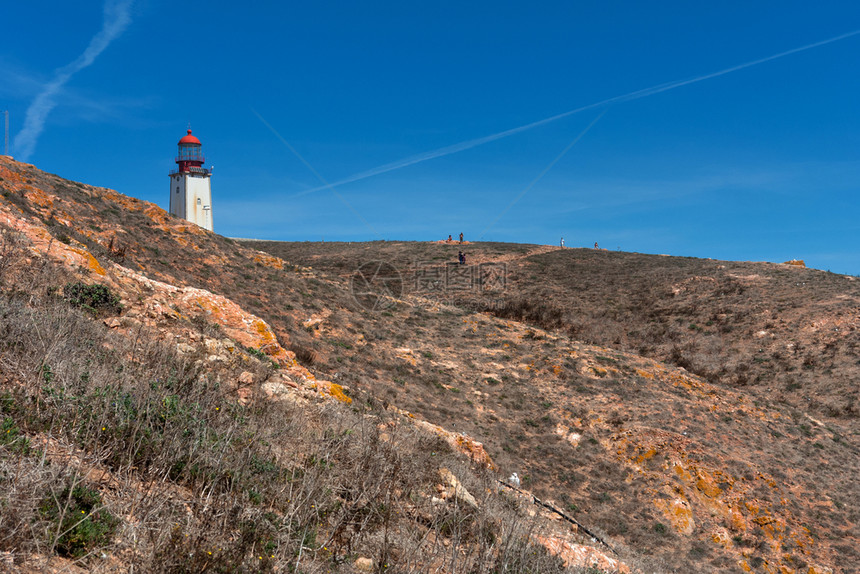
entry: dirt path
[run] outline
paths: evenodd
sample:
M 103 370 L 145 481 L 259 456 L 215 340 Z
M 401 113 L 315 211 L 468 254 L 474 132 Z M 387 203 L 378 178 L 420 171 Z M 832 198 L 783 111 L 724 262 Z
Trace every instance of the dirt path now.
M 479 252 L 471 256 L 468 263 L 472 264 L 494 262 L 492 263 L 511 262 L 527 258 L 536 255 L 563 249 L 557 246 L 543 245 L 536 245 L 524 253 L 510 253 L 493 257 Z

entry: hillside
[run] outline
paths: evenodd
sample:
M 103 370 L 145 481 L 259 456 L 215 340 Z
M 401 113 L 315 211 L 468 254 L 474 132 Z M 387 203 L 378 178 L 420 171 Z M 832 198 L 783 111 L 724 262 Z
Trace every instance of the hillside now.
M 524 245 L 481 243 L 472 245 L 399 243 L 345 244 L 255 242 L 248 245 L 347 279 L 361 262 L 377 259 L 389 262 L 402 272 L 406 292 L 416 292 L 416 276 L 425 265 L 456 261 L 456 251 L 467 250 L 472 265 L 503 261 L 507 274 L 506 287 L 483 292 L 479 289 L 449 289 L 436 299 L 544 328 L 578 341 L 607 346 L 680 366 L 714 383 L 744 389 L 755 396 L 784 403 L 818 416 L 840 419 L 850 426 L 860 415 L 858 377 L 860 287 L 857 278 L 781 264 L 734 262 L 582 249 L 562 249 Z
M 820 499 L 827 512 L 810 508 L 806 519 L 794 516 L 799 528 L 836 519 L 827 544 L 834 544 L 847 572 L 855 563 L 857 509 L 840 514 L 858 495 L 849 468 L 857 468 L 858 336 L 860 288 L 855 278 L 779 264 L 731 262 L 579 249 L 484 243 L 465 245 L 386 242 L 341 244 L 256 242 L 250 244 L 346 281 L 363 262 L 381 259 L 400 270 L 405 292 L 452 306 L 447 309 L 486 311 L 476 326 L 438 323 L 409 331 L 410 316 L 380 316 L 374 324 L 401 330 L 400 338 L 425 349 L 430 338 L 459 366 L 457 371 L 434 368 L 443 361 L 418 358 L 425 385 L 438 382 L 464 391 L 441 401 L 408 395 L 397 399 L 429 417 L 465 425 L 501 463 L 526 466 L 537 491 L 561 499 L 573 496 L 578 509 L 607 531 L 639 547 L 652 545 L 645 524 L 631 529 L 628 517 L 655 505 L 639 500 L 619 515 L 619 504 L 599 505 L 615 487 L 632 503 L 626 489 L 642 454 L 666 456 L 659 472 L 680 468 L 673 456 L 693 454 L 698 465 L 684 485 L 700 496 L 709 479 L 731 486 L 715 498 L 744 513 L 768 500 L 793 508 L 780 485 L 791 486 L 800 507 L 829 490 L 832 500 Z M 618 442 L 624 487 L 581 477 L 582 458 L 570 461 L 571 451 L 550 449 L 571 429 L 583 437 L 603 426 L 608 451 Z M 466 250 L 472 265 L 503 263 L 507 274 L 504 289 L 451 288 L 429 292 L 424 283 L 428 268 L 454 261 L 459 250 Z M 734 543 L 767 550 L 766 539 L 783 559 L 797 551 L 757 523 L 771 520 L 753 516 L 751 541 L 727 526 Z M 724 515 L 713 526 L 696 528 L 711 539 L 726 539 Z M 748 561 L 768 567 L 766 553 L 752 552 Z M 656 491 L 677 485 L 658 472 Z M 714 515 L 707 493 L 696 513 Z M 832 463 L 847 474 L 834 482 Z M 374 385 L 397 394 L 397 385 Z M 605 465 L 595 474 L 608 478 Z M 661 434 L 660 446 L 648 435 Z M 841 445 L 828 455 L 826 445 Z M 510 460 L 499 452 L 520 454 Z
M 457 245 L 387 242 L 366 244 L 238 243 L 174 219 L 155 206 L 107 190 L 74 183 L 4 159 L 0 163 L 5 250 L 22 253 L 14 273 L 3 272 L 6 329 L 72 316 L 86 336 L 60 329 L 41 352 L 24 353 L 18 339 L 6 337 L 3 348 L 4 421 L 33 444 L 61 442 L 112 475 L 124 472 L 124 489 L 100 489 L 126 516 L 123 533 L 132 533 L 138 504 L 150 520 L 182 515 L 182 528 L 151 537 L 140 551 L 121 535 L 111 555 L 119 571 L 138 553 L 172 572 L 216 567 L 202 554 L 230 540 L 232 565 L 250 568 L 264 529 L 274 552 L 266 567 L 354 571 L 357 555 L 369 556 L 378 570 L 425 571 L 467 564 L 476 571 L 550 571 L 560 564 L 527 544 L 562 537 L 559 522 L 529 517 L 535 507 L 499 492 L 490 481 L 517 471 L 525 488 L 550 501 L 607 542 L 618 554 L 597 543 L 598 553 L 649 571 L 855 572 L 860 557 L 857 413 L 856 409 L 858 286 L 852 278 L 770 264 L 736 263 L 521 245 L 467 244 L 470 265 L 504 265 L 505 282 L 483 291 L 460 276 L 457 288 L 433 289 L 441 263 L 456 261 Z M 78 420 L 66 400 L 44 403 L 45 384 L 70 375 L 87 395 L 106 386 L 118 360 L 123 366 L 116 388 L 146 405 L 152 398 L 136 380 L 174 380 L 193 401 L 186 411 L 203 435 L 179 426 L 142 460 L 118 457 L 135 433 L 105 439 L 61 432 L 63 421 Z M 123 308 L 96 320 L 56 296 L 74 281 L 107 285 L 121 296 Z M 403 289 L 368 305 L 353 276 L 362 263 L 385 260 L 399 273 Z M 445 506 L 431 501 L 431 490 L 446 487 L 438 469 L 451 468 L 479 503 L 462 517 L 455 486 Z M 253 453 L 212 438 L 239 432 L 232 422 L 193 413 L 212 406 L 251 426 Z M 150 498 L 133 501 L 126 494 L 154 482 L 181 491 L 176 505 L 154 508 Z M 321 485 L 313 508 L 284 492 L 298 473 Z M 197 535 L 193 565 L 165 563 L 163 553 L 183 540 Z M 331 543 L 301 560 L 309 531 Z M 80 380 L 95 356 L 105 378 L 101 383 Z M 0 539 L 0 551 L 12 552 L 26 535 Z M 205 470 L 210 458 L 233 461 L 231 470 Z M 153 360 L 138 358 L 137 340 L 153 351 Z M 68 369 L 55 367 L 59 356 L 79 356 Z M 361 460 L 376 461 L 371 485 Z M 98 413 L 116 418 L 116 399 Z M 590 539 L 570 534 L 567 550 Z M 163 409 L 176 389 L 155 396 Z M 220 541 L 205 525 L 220 520 Z M 252 534 L 243 533 L 241 516 L 251 519 Z M 38 329 L 19 336 L 42 342 Z M 83 349 L 110 348 L 110 358 Z M 415 424 L 420 418 L 448 430 Z M 4 442 L 3 465 L 13 461 Z M 239 492 L 244 506 L 231 511 Z M 24 474 L 39 475 L 35 463 Z

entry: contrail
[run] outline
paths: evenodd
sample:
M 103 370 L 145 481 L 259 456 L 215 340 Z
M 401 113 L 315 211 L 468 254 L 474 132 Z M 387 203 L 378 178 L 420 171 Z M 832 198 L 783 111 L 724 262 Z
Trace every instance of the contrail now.
M 497 223 L 515 204 L 539 182 L 569 150 L 577 144 L 606 113 L 609 109 L 605 109 L 583 130 L 537 175 L 514 199 L 494 220 L 482 230 L 478 237 L 483 239 L 485 233 Z
M 673 89 L 724 75 L 811 49 L 833 43 L 860 34 L 859 29 L 841 35 L 785 51 L 704 75 L 694 77 L 689 79 L 676 81 L 648 88 L 617 97 L 609 101 L 629 101 L 652 95 Z
M 340 194 L 334 188 L 280 133 L 254 109 L 250 109 L 266 127 L 318 178 L 324 185 L 321 189 L 331 189 L 332 193 L 373 233 L 382 240 L 382 237 L 370 223 Z
M 292 197 L 297 197 L 354 182 L 437 158 L 449 155 L 520 133 L 589 110 L 612 104 L 631 101 L 724 75 L 845 39 L 860 34 L 860 28 L 850 32 L 758 59 L 699 76 L 660 84 L 596 102 L 524 125 L 489 135 L 444 147 L 409 157 L 359 173 L 323 186 L 316 187 L 297 193 Z
M 131 22 L 130 9 L 133 0 L 107 0 L 103 9 L 104 20 L 102 29 L 93 37 L 84 52 L 75 60 L 54 72 L 54 76 L 42 89 L 27 110 L 23 127 L 14 139 L 14 148 L 23 161 L 27 161 L 34 151 L 37 141 L 43 130 L 47 116 L 56 105 L 56 97 L 74 74 L 91 65 L 113 40 L 120 36 Z

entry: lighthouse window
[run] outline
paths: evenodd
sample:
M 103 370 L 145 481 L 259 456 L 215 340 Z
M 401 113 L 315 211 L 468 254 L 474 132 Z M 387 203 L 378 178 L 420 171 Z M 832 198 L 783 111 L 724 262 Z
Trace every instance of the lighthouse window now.
M 202 201 L 201 202 L 201 198 L 197 198 L 197 204 L 200 205 L 201 205 Z
M 176 188 L 176 193 L 178 194 L 180 192 L 180 188 L 178 185 Z

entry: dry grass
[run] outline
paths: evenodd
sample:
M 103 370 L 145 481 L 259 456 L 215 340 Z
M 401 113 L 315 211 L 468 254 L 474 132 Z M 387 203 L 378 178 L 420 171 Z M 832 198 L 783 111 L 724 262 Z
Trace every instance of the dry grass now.
M 491 475 L 471 467 L 441 442 L 405 425 L 388 425 L 388 413 L 356 411 L 334 402 L 304 405 L 262 401 L 243 407 L 226 397 L 218 379 L 238 374 L 207 372 L 142 331 L 133 339 L 119 337 L 57 295 L 49 279 L 34 289 L 33 276 L 4 274 L 0 303 L 0 347 L 2 351 L 0 413 L 4 434 L 0 441 L 0 548 L 19 562 L 57 553 L 92 571 L 117 569 L 153 572 L 230 572 L 255 571 L 348 572 L 357 556 L 371 557 L 376 571 L 422 572 L 432 568 L 481 572 L 562 572 L 561 563 L 528 540 L 538 525 L 524 516 L 518 505 L 496 494 Z M 480 500 L 477 510 L 453 500 L 433 503 L 441 466 L 451 469 Z M 59 269 L 46 269 L 41 279 L 63 277 Z
M 827 273 L 774 266 L 573 250 L 538 253 L 521 259 L 508 259 L 511 254 L 527 255 L 528 246 L 470 245 L 473 261 L 507 260 L 509 285 L 503 294 L 460 293 L 448 298 L 449 307 L 399 306 L 382 313 L 361 315 L 366 344 L 353 349 L 337 348 L 314 365 L 320 374 L 342 373 L 350 384 L 483 441 L 506 475 L 516 470 L 539 495 L 572 503 L 579 519 L 640 552 L 660 557 L 672 568 L 712 568 L 721 572 L 736 566 L 735 547 L 726 551 L 713 543 L 704 523 L 692 539 L 675 534 L 649 494 L 676 480 L 655 463 L 644 477 L 608 447 L 622 433 L 656 429 L 696 438 L 687 453 L 698 463 L 740 477 L 761 472 L 793 485 L 783 490 L 757 489 L 754 495 L 777 509 L 788 499 L 796 528 L 814 523 L 825 527 L 834 539 L 858 536 L 855 526 L 846 531 L 835 525 L 842 520 L 852 523 L 860 508 L 844 502 L 840 492 L 858 493 L 848 476 L 859 468 L 856 419 L 846 415 L 857 392 L 856 332 L 848 321 L 846 336 L 833 343 L 834 332 L 822 332 L 807 341 L 803 327 L 825 318 L 852 317 L 852 301 L 860 300 L 850 280 Z M 340 279 L 366 258 L 379 258 L 411 270 L 415 262 L 455 256 L 448 245 L 378 242 L 370 244 L 253 243 L 273 253 Z M 641 377 L 630 350 L 680 365 L 717 386 L 703 395 Z M 781 345 L 788 339 L 820 364 L 831 348 L 826 378 L 801 364 L 808 359 L 766 349 L 762 361 L 762 344 Z M 750 397 L 768 418 L 768 423 L 738 407 L 719 415 L 720 387 L 729 395 Z M 355 316 L 343 312 L 321 327 L 316 340 L 324 357 L 328 332 L 342 332 Z M 813 498 L 826 505 L 830 497 L 840 498 L 839 519 L 832 521 L 808 503 Z M 554 430 L 559 422 L 583 434 L 574 450 Z M 763 533 L 753 534 L 759 559 L 774 560 Z M 806 274 L 806 292 L 799 295 L 791 280 L 797 272 Z M 827 420 L 827 431 L 810 422 L 805 413 Z M 846 567 L 852 560 L 836 552 L 832 564 Z M 777 321 L 761 313 L 770 307 L 783 313 Z M 763 341 L 755 336 L 763 328 L 776 335 Z M 571 338 L 600 345 L 596 350 L 575 343 Z M 819 439 L 798 432 L 805 424 Z M 795 386 L 778 382 L 784 377 L 795 377 Z M 508 320 L 534 325 L 533 330 Z M 828 461 L 843 461 L 835 470 Z M 762 280 L 743 279 L 756 273 Z

